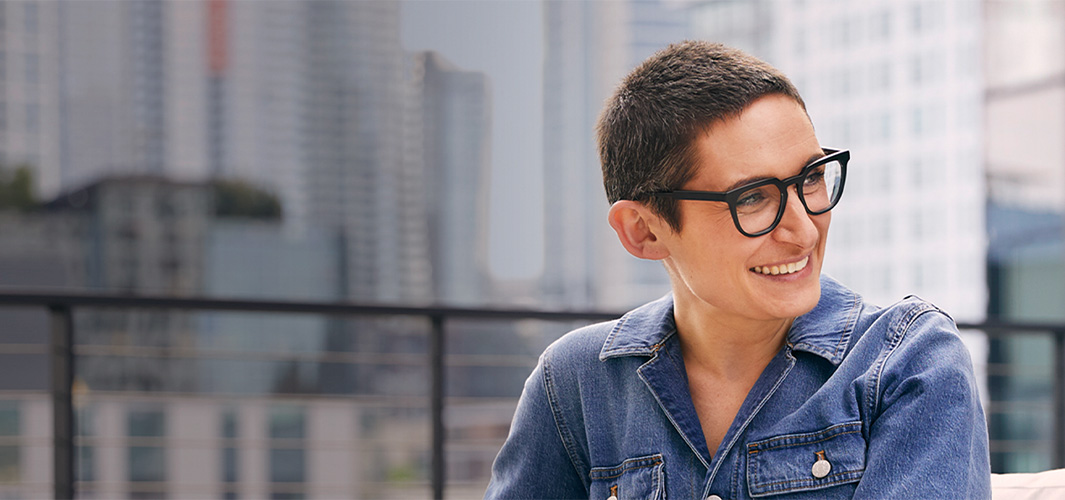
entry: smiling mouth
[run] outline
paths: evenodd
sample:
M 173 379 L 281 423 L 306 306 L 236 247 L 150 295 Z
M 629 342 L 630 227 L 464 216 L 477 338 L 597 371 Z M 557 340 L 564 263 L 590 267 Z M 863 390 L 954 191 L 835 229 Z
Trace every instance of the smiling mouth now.
M 768 275 L 783 275 L 795 273 L 803 270 L 807 265 L 809 261 L 809 255 L 800 261 L 783 265 L 767 266 L 757 266 L 751 269 L 753 272 Z

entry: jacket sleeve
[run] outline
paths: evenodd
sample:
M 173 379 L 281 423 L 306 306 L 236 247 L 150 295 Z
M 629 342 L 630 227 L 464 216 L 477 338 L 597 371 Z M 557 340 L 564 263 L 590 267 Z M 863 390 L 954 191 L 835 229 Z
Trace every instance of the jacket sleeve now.
M 930 308 L 899 327 L 896 337 L 874 367 L 879 373 L 867 394 L 873 396 L 867 409 L 874 416 L 870 423 L 866 468 L 853 498 L 986 499 L 990 497 L 990 471 L 987 427 L 969 354 L 949 316 Z
M 572 443 L 567 447 L 551 406 L 552 397 L 549 391 L 545 353 L 526 382 L 513 419 L 508 437 L 493 464 L 491 481 L 485 495 L 485 499 L 572 499 L 589 497 L 587 487 L 572 458 Z

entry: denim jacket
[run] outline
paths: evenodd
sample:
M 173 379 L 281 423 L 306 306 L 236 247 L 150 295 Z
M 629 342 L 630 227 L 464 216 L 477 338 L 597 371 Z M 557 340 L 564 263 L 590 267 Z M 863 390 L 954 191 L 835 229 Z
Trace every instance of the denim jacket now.
M 635 309 L 617 320 L 571 331 L 547 348 L 527 381 L 507 439 L 494 464 L 486 498 L 697 499 L 789 498 L 794 499 L 891 498 L 904 499 L 990 499 L 990 473 L 987 429 L 968 352 L 951 318 L 930 304 L 912 296 L 886 309 L 865 304 L 859 295 L 824 276 L 818 306 L 792 323 L 785 345 L 764 370 L 746 398 L 717 450 L 710 454 L 691 398 L 669 296 Z

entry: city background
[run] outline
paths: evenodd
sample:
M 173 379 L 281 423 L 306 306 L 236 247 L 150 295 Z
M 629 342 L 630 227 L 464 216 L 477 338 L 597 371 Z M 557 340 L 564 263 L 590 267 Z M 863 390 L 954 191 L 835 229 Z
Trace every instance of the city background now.
M 592 128 L 600 107 L 618 81 L 641 60 L 672 42 L 693 38 L 724 42 L 763 58 L 789 75 L 802 93 L 822 144 L 853 152 L 846 195 L 834 212 L 825 271 L 881 305 L 914 293 L 946 309 L 958 321 L 1065 322 L 1065 0 L 601 0 L 40 0 L 0 1 L 0 290 L 291 300 L 400 305 L 622 311 L 669 292 L 662 266 L 628 256 L 609 229 Z M 430 495 L 429 323 L 419 318 L 81 308 L 75 313 L 76 492 L 80 498 L 424 498 Z M 446 354 L 447 491 L 450 498 L 480 497 L 525 379 L 545 345 L 581 322 L 465 319 L 449 321 Z M 989 418 L 994 472 L 1038 471 L 1054 466 L 1054 423 L 1055 343 L 1050 334 L 998 338 L 966 330 Z M 47 310 L 0 306 L 0 498 L 46 498 L 52 496 L 52 427 Z

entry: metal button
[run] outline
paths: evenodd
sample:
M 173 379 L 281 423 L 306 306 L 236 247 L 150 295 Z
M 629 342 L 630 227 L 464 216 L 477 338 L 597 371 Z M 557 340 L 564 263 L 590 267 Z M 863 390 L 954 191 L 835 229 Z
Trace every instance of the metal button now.
M 831 464 L 827 459 L 824 450 L 816 452 L 817 459 L 813 465 L 811 471 L 813 476 L 818 479 L 826 477 L 831 470 Z
M 716 495 L 711 495 L 707 497 L 706 500 L 722 500 L 722 498 L 720 496 Z
M 618 499 L 615 495 L 611 495 L 607 500 L 618 500 Z

